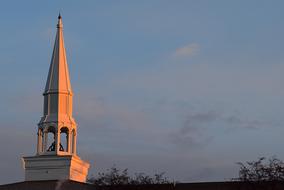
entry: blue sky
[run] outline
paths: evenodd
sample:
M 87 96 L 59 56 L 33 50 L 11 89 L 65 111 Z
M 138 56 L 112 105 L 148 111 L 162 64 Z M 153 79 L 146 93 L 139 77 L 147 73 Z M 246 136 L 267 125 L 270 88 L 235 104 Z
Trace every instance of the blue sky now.
M 140 172 L 151 174 L 164 171 L 169 178 L 181 181 L 216 181 L 227 180 L 237 176 L 239 170 L 235 162 L 253 160 L 263 156 L 269 157 L 275 155 L 284 160 L 283 145 L 284 123 L 283 114 L 284 48 L 283 1 L 241 0 L 237 1 L 227 0 L 205 1 L 183 0 L 175 1 L 164 0 L 146 1 L 66 1 L 15 1 L 1 1 L 0 12 L 0 67 L 0 85 L 2 90 L 0 94 L 0 131 L 0 170 L 5 172 L 0 177 L 0 183 L 9 183 L 23 180 L 23 170 L 21 164 L 21 156 L 35 155 L 36 132 L 37 124 L 42 114 L 43 92 L 49 66 L 56 29 L 57 15 L 60 10 L 63 18 L 65 43 L 74 96 L 74 116 L 78 124 L 78 150 L 80 157 L 91 162 L 90 174 L 94 175 L 115 165 L 119 168 L 129 168 L 131 173 Z

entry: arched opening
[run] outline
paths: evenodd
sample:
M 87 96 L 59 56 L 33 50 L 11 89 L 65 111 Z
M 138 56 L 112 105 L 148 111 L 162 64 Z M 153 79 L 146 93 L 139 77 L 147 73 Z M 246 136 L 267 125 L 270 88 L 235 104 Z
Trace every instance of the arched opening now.
M 47 142 L 45 142 L 47 146 L 47 150 L 45 151 L 52 152 L 50 151 L 55 151 L 55 128 L 52 126 L 50 126 L 47 131 Z
M 60 143 L 59 147 L 60 145 L 59 150 L 61 151 L 68 152 L 69 135 L 69 129 L 66 127 L 64 127 L 60 129 Z

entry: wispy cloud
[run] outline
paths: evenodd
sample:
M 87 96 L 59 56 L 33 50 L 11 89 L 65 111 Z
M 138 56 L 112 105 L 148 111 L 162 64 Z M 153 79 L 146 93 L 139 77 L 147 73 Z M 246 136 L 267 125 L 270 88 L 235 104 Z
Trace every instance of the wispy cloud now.
M 175 50 L 174 55 L 176 57 L 190 57 L 196 55 L 197 55 L 200 50 L 200 45 L 196 43 L 191 43 L 189 44 L 188 44 L 184 46 L 180 47 Z
M 230 115 L 232 116 L 223 117 L 223 121 L 232 129 L 238 128 L 245 129 L 258 129 L 263 128 L 267 126 L 273 125 L 272 123 L 264 121 L 253 119 L 255 120 L 251 120 L 247 118 L 242 118 L 237 115 Z
M 186 117 L 182 127 L 175 133 L 171 134 L 170 137 L 173 143 L 179 145 L 189 147 L 187 146 L 193 147 L 205 145 L 212 140 L 213 136 L 207 136 L 206 132 L 203 130 L 207 128 L 203 124 L 207 125 L 216 120 L 220 117 L 219 116 L 216 112 L 210 111 L 208 112 L 191 114 Z
M 184 120 L 183 125 L 175 132 L 170 134 L 170 137 L 173 143 L 181 147 L 198 147 L 206 145 L 214 139 L 214 135 L 207 132 L 211 129 L 210 128 L 218 126 L 222 128 L 226 131 L 233 131 L 238 129 L 243 130 L 254 130 L 263 128 L 272 124 L 270 122 L 254 119 L 244 118 L 238 115 L 227 115 L 214 111 L 206 111 L 204 112 L 200 112 L 188 114 Z

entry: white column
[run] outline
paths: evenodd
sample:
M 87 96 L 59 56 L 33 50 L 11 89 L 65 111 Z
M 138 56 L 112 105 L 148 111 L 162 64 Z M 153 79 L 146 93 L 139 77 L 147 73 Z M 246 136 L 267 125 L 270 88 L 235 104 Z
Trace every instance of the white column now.
M 72 134 L 73 138 L 73 142 L 72 140 L 73 145 L 72 148 L 73 148 L 72 152 L 75 156 L 76 154 L 76 133 L 77 132 L 73 131 L 73 136 Z
M 47 143 L 48 139 L 48 131 L 46 130 L 44 130 L 44 139 L 43 148 L 43 152 L 46 152 L 47 150 L 47 145 L 48 141 Z
M 38 130 L 37 136 L 38 134 L 37 141 L 37 154 L 41 154 L 42 152 L 42 131 L 43 130 L 39 129 Z
M 70 150 L 71 143 L 71 139 L 70 141 L 71 135 L 70 134 L 70 130 L 68 130 L 66 134 L 66 152 L 70 153 L 71 148 Z
M 43 154 L 44 152 L 44 131 L 42 131 L 42 141 L 41 148 Z
M 41 153 L 40 152 L 40 145 L 39 147 L 40 141 L 39 143 L 40 139 L 40 133 L 39 135 L 40 131 L 41 130 L 38 130 L 37 135 L 37 154 Z
M 55 132 L 54 136 L 55 134 L 55 151 L 57 155 L 59 153 L 60 143 L 60 129 L 56 129 Z

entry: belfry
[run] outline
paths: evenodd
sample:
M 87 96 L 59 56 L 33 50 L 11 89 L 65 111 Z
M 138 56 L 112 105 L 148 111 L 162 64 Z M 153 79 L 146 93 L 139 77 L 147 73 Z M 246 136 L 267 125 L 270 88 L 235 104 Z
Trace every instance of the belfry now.
M 77 156 L 76 151 L 77 125 L 72 115 L 72 92 L 64 44 L 62 19 L 60 15 L 58 17 L 57 32 L 52 56 L 46 84 L 43 96 L 44 96 L 43 115 L 38 125 L 37 138 L 37 152 L 35 156 L 27 157 L 23 157 L 26 181 L 43 180 L 61 180 L 68 179 L 81 182 L 85 182 L 88 173 L 89 163 L 82 160 Z

